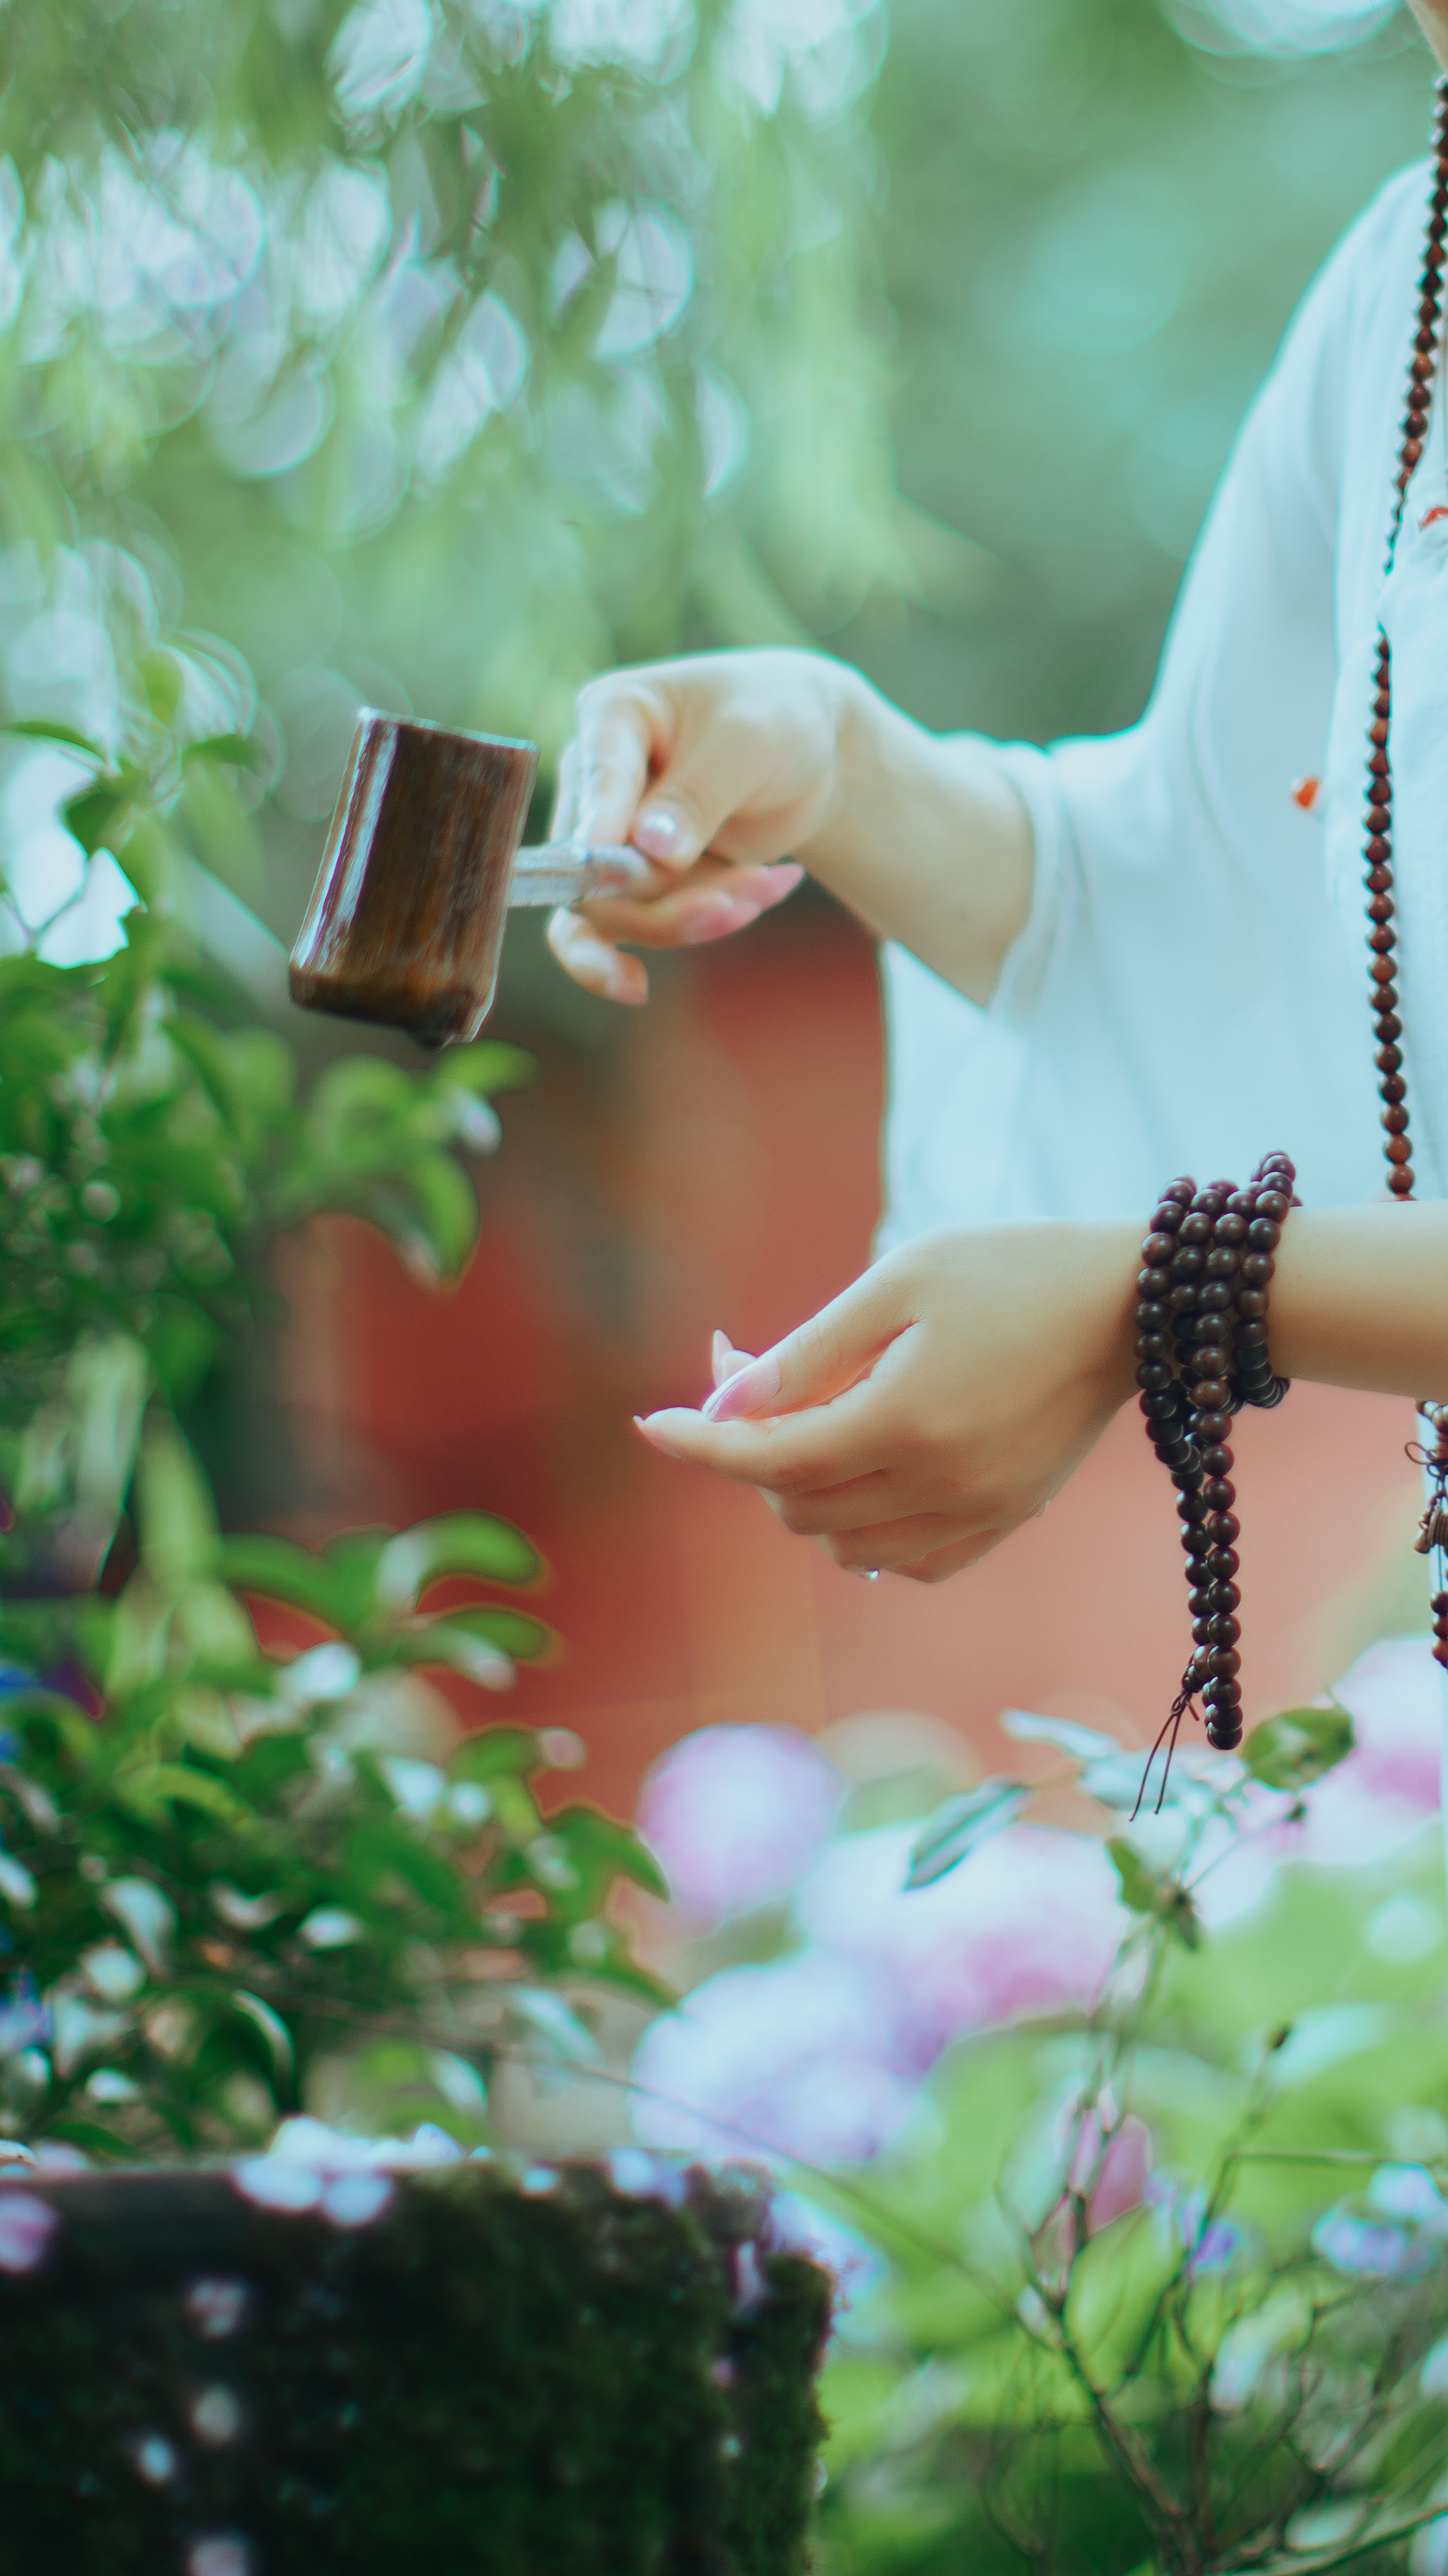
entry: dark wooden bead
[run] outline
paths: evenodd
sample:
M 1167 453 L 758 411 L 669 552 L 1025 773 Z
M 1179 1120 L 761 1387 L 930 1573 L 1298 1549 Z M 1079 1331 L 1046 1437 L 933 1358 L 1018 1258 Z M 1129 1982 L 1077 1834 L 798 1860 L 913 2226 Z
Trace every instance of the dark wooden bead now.
M 1144 1268 L 1138 1275 L 1137 1288 L 1139 1297 L 1148 1300 L 1157 1300 L 1165 1295 L 1170 1284 L 1168 1273 L 1164 1270 L 1156 1267 Z
M 1190 1354 L 1191 1364 L 1188 1374 L 1194 1381 L 1215 1380 L 1227 1376 L 1231 1356 L 1223 1346 L 1214 1343 L 1197 1349 Z
M 1229 1309 L 1233 1301 L 1232 1286 L 1219 1276 L 1207 1280 L 1199 1291 L 1196 1302 L 1200 1311 L 1204 1313 Z
M 1370 896 L 1366 909 L 1369 919 L 1378 924 L 1390 923 L 1394 919 L 1396 907 L 1393 896 L 1389 893 L 1378 893 Z
M 1280 1223 L 1285 1220 L 1290 1211 L 1291 1199 L 1280 1189 L 1269 1189 L 1261 1192 L 1258 1199 L 1258 1216 Z
M 1381 1124 L 1393 1137 L 1402 1136 L 1409 1127 L 1409 1117 L 1406 1109 L 1396 1105 L 1391 1105 L 1383 1109 L 1381 1116 Z
M 1237 1347 L 1240 1355 L 1250 1354 L 1266 1347 L 1266 1325 L 1259 1317 L 1249 1320 L 1244 1320 L 1239 1326 L 1237 1336 Z
M 1159 1332 L 1139 1332 L 1136 1341 L 1136 1353 L 1140 1360 L 1158 1360 L 1169 1356 L 1169 1345 L 1166 1336 Z
M 1141 1410 L 1151 1419 L 1159 1421 L 1166 1417 L 1174 1417 L 1178 1409 L 1178 1400 L 1174 1390 L 1154 1390 L 1143 1393 L 1140 1399 Z
M 1220 1611 L 1235 1611 L 1240 1605 L 1240 1593 L 1236 1584 L 1226 1579 L 1216 1581 L 1212 1587 L 1214 1604 Z
M 1199 1493 L 1190 1493 L 1177 1496 L 1175 1507 L 1179 1519 L 1185 1524 L 1190 1525 L 1202 1522 L 1207 1518 L 1208 1507 Z
M 1269 1254 L 1251 1252 L 1242 1260 L 1241 1271 L 1244 1285 L 1250 1288 L 1263 1288 L 1270 1282 L 1275 1266 Z
M 1229 1400 L 1231 1390 L 1225 1377 L 1199 1380 L 1194 1390 L 1194 1400 L 1198 1405 L 1199 1413 L 1215 1415 Z
M 1211 1513 L 1206 1524 L 1208 1534 L 1213 1545 L 1230 1548 L 1239 1535 L 1240 1525 L 1235 1515 L 1229 1509 Z
M 1215 1236 L 1217 1244 L 1240 1244 L 1248 1232 L 1247 1219 L 1243 1214 L 1235 1212 L 1230 1206 L 1216 1221 Z
M 1244 1319 L 1254 1319 L 1265 1315 L 1267 1304 L 1266 1294 L 1260 1289 L 1248 1287 L 1241 1290 L 1237 1299 L 1237 1310 Z
M 1213 1445 L 1203 1450 L 1201 1461 L 1204 1473 L 1210 1476 L 1218 1476 L 1230 1474 L 1233 1464 L 1232 1450 L 1224 1445 Z
M 1379 955 L 1373 957 L 1370 964 L 1370 975 L 1381 986 L 1385 986 L 1393 981 L 1393 969 L 1391 961 L 1388 957 Z
M 1367 855 L 1374 863 L 1368 867 L 1365 881 L 1371 894 L 1391 892 L 1394 881 L 1391 866 L 1381 863 L 1390 857 L 1390 844 L 1375 837 L 1367 843 Z
M 1214 1716 L 1208 1720 L 1205 1730 L 1208 1742 L 1215 1749 L 1226 1752 L 1235 1751 L 1242 1741 L 1243 1729 L 1234 1712 L 1231 1718 Z
M 1172 1265 L 1172 1276 L 1176 1279 L 1189 1279 L 1199 1274 L 1206 1259 L 1204 1251 L 1197 1244 L 1185 1244 L 1177 1248 Z
M 1198 1440 L 1206 1445 L 1221 1441 L 1230 1430 L 1231 1416 L 1225 1409 L 1199 1413 L 1195 1427 Z
M 1388 1173 L 1388 1188 L 1396 1198 L 1405 1199 L 1411 1196 L 1414 1184 L 1414 1175 L 1410 1165 L 1405 1165 Z
M 1236 1499 L 1235 1485 L 1228 1477 L 1208 1477 L 1203 1486 L 1203 1499 L 1214 1511 L 1229 1511 Z
M 1196 1288 L 1189 1282 L 1178 1282 L 1171 1288 L 1166 1303 L 1171 1315 L 1178 1318 L 1195 1305 L 1197 1297 Z
M 1408 1140 L 1405 1136 L 1395 1134 L 1389 1136 L 1385 1149 L 1388 1158 L 1395 1164 L 1405 1164 L 1409 1161 L 1411 1150 Z
M 1210 1241 L 1213 1231 L 1213 1220 L 1205 1213 L 1195 1208 L 1184 1218 L 1179 1237 L 1180 1242 L 1204 1246 Z
M 1379 1084 L 1380 1097 L 1387 1103 L 1394 1104 L 1404 1101 L 1407 1095 L 1407 1086 L 1405 1080 L 1399 1075 L 1390 1072 L 1383 1074 Z
M 1155 1231 L 1146 1238 L 1140 1255 L 1144 1264 L 1154 1268 L 1162 1268 L 1171 1261 L 1175 1248 L 1172 1236 L 1169 1232 Z
M 1253 1253 L 1269 1253 L 1275 1251 L 1280 1240 L 1280 1224 L 1272 1218 L 1259 1215 L 1254 1221 L 1249 1231 L 1248 1240 Z
M 1195 1195 L 1195 1183 L 1188 1177 L 1180 1177 L 1167 1185 L 1161 1194 L 1163 1203 L 1170 1201 L 1175 1203 L 1184 1211 L 1189 1210 Z
M 1391 1012 L 1380 1012 L 1376 1024 L 1376 1032 L 1381 1042 L 1385 1045 L 1395 1043 L 1402 1036 L 1402 1026 L 1400 1020 Z
M 1163 1363 L 1147 1361 L 1138 1365 L 1135 1373 L 1137 1385 L 1148 1392 L 1170 1387 L 1172 1380 L 1171 1370 Z
M 1137 1314 L 1138 1327 L 1143 1331 L 1159 1331 L 1167 1320 L 1167 1311 L 1164 1305 L 1158 1301 L 1143 1301 L 1138 1305 Z
M 1368 944 L 1371 951 L 1378 956 L 1391 956 L 1396 946 L 1397 933 L 1392 923 L 1375 926 L 1369 933 Z

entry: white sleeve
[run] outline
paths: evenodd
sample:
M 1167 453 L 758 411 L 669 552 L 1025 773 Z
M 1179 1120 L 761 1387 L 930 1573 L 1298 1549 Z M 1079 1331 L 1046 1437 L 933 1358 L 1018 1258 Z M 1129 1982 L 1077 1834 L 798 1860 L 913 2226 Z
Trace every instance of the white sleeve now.
M 1363 966 L 1344 942 L 1325 880 L 1321 826 L 1292 801 L 1293 778 L 1323 772 L 1337 669 L 1345 487 L 1364 418 L 1359 345 L 1394 284 L 1422 181 L 1410 171 L 1383 192 L 1313 287 L 1239 436 L 1183 588 L 1153 700 L 1138 727 L 1104 740 L 998 748 L 1034 824 L 1036 872 L 1032 910 L 987 1009 L 975 1007 L 904 951 L 886 950 L 883 968 L 891 1060 L 882 1248 L 934 1225 L 1141 1214 L 1174 1172 L 1243 1177 L 1263 1152 L 1279 1145 L 1295 1154 L 1305 1196 L 1336 1201 L 1373 1195 L 1381 1172 Z M 1390 447 L 1368 504 L 1386 524 Z

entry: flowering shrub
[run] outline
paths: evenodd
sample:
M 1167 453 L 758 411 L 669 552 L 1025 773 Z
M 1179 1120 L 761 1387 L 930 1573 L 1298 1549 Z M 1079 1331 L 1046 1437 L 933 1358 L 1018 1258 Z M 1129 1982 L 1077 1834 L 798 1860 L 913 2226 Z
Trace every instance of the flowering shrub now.
M 1375 1647 L 1327 1706 L 1271 1720 L 1237 1757 L 1180 1757 L 1159 1812 L 1131 1818 L 1141 1760 L 1088 1729 L 1014 1715 L 1014 1732 L 1053 1744 L 1112 1819 L 1101 1842 L 1023 1822 L 1024 1786 L 991 1782 L 917 1823 L 841 1828 L 800 1869 L 773 1956 L 717 1968 L 645 2036 L 636 2063 L 639 2134 L 655 2142 L 752 2144 L 795 2172 L 805 2202 L 854 2234 L 862 2257 L 825 2389 L 833 2424 L 819 2563 L 834 2576 L 994 2576 L 1048 2566 L 1067 2576 L 1224 2576 L 1228 2570 L 1440 2569 L 1448 2543 L 1448 2037 L 1439 2006 L 1448 1940 L 1439 1835 L 1437 1679 L 1425 1644 Z M 718 1796 L 717 1761 L 682 1747 L 671 1758 L 676 1802 L 693 1758 Z M 792 1778 L 802 1758 L 796 1738 L 775 1750 Z

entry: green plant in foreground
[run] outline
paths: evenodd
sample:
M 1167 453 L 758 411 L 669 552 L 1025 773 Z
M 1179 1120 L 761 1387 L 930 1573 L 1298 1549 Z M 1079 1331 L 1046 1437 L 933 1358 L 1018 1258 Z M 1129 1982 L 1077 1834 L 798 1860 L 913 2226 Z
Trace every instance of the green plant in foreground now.
M 1017 2576 L 1304 2576 L 1438 2567 L 1414 2542 L 1448 2506 L 1448 2019 L 1442 2007 L 1444 1911 L 1439 1841 L 1387 1869 L 1278 1869 L 1263 1902 L 1207 1939 L 1196 1896 L 1231 1836 L 1276 1826 L 1263 1786 L 1294 1799 L 1352 1748 L 1343 1711 L 1294 1711 L 1255 1732 L 1238 1776 L 1221 1764 L 1179 1768 L 1164 1819 L 1110 1845 L 1131 1928 L 1094 2014 L 997 2030 L 958 2046 L 937 2073 L 931 2110 L 884 2161 L 848 2183 L 810 2182 L 886 2248 L 891 2270 L 850 2321 L 825 2383 L 833 2433 L 820 2562 L 830 2576 Z M 1107 1739 L 1041 1720 L 1109 1804 L 1129 1805 L 1128 1765 Z M 924 1874 L 969 1832 L 958 1801 L 916 1847 Z M 1002 1782 L 972 1803 L 1010 1820 Z
M 324 2068 L 375 2115 L 430 2116 L 471 2140 L 485 2135 L 485 2074 L 499 2051 L 526 2046 L 586 2057 L 592 2042 L 557 1983 L 603 1983 L 654 1996 L 604 1909 L 620 1876 L 659 1891 L 658 1875 L 631 1833 L 585 1806 L 542 1817 L 529 1777 L 576 1746 L 517 1726 L 464 1735 L 407 1685 L 430 1668 L 497 1689 L 550 1638 L 527 1611 L 491 1598 L 430 1610 L 428 1592 L 445 1577 L 512 1591 L 538 1574 L 537 1555 L 505 1522 L 463 1512 L 395 1534 L 351 1533 L 318 1555 L 280 1539 L 219 1540 L 195 1464 L 163 1414 L 148 1425 L 139 1485 L 140 1565 L 118 1597 L 0 1610 L 0 1686 L 0 2128 L 109 2155 L 224 2148 L 266 2135 Z M 241 1592 L 303 1611 L 330 1634 L 290 1661 L 261 1649 Z M 34 1678 L 69 1647 L 79 1667 Z

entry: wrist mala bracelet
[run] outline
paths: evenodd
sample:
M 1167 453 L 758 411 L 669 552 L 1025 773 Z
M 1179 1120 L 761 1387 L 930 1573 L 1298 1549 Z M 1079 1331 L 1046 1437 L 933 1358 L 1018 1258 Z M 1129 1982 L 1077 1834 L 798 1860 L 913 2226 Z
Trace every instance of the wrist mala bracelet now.
M 1294 1201 L 1295 1169 L 1286 1154 L 1267 1155 L 1243 1191 L 1222 1180 L 1199 1191 L 1191 1178 L 1176 1179 L 1164 1190 L 1145 1241 L 1137 1284 L 1137 1375 L 1141 1407 L 1157 1454 L 1173 1476 L 1185 1555 L 1194 1646 L 1175 1702 L 1148 1758 L 1147 1775 L 1164 1740 L 1168 1767 L 1183 1717 L 1197 1697 L 1206 1709 L 1206 1735 L 1214 1747 L 1230 1751 L 1241 1741 L 1238 1521 L 1229 1433 L 1232 1417 L 1246 1404 L 1274 1407 L 1288 1391 L 1288 1382 L 1274 1375 L 1268 1353 L 1267 1301 L 1281 1227 Z

